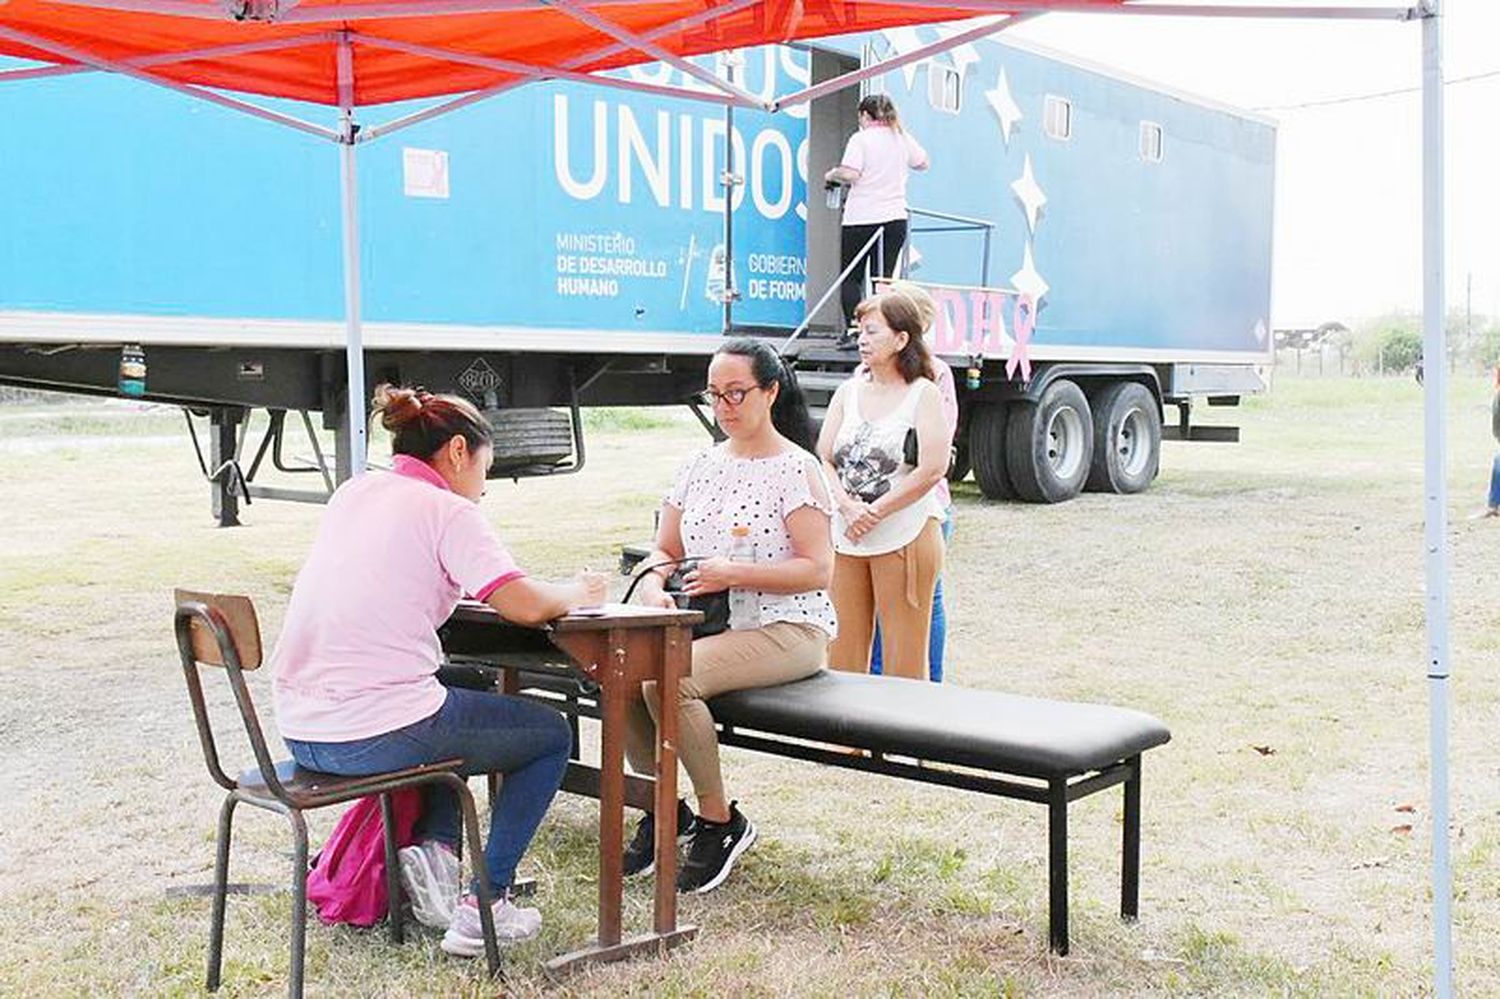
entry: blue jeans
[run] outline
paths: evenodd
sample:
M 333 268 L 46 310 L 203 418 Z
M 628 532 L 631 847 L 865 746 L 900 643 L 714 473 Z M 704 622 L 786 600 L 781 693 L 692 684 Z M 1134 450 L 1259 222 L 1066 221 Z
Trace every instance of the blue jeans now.
M 929 675 L 931 682 L 941 683 L 943 679 L 943 667 L 946 633 L 946 618 L 943 595 L 942 580 L 940 576 L 935 584 L 929 642 Z M 877 619 L 873 642 L 870 673 L 879 676 L 883 671 L 882 649 L 879 624 Z M 951 507 L 941 529 L 945 545 L 951 538 L 954 527 Z
M 313 770 L 347 776 L 383 773 L 455 757 L 465 759 L 464 776 L 494 773 L 504 775 L 492 813 L 485 857 L 492 887 L 498 892 L 512 885 L 516 867 L 561 783 L 571 748 L 571 732 L 562 716 L 550 708 L 509 696 L 466 689 L 449 689 L 443 706 L 432 716 L 391 732 L 354 741 L 325 743 L 285 739 L 297 764 Z M 434 839 L 453 847 L 458 843 L 461 817 L 456 796 L 449 787 L 424 787 L 424 810 L 416 828 L 418 839 Z
M 1488 497 L 1488 506 L 1492 508 L 1500 508 L 1500 454 L 1497 454 L 1493 462 Z

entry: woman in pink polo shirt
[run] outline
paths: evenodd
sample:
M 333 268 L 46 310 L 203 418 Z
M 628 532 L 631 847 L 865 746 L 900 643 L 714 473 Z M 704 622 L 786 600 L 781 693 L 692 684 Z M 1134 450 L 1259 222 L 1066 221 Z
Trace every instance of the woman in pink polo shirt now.
M 475 407 L 462 399 L 382 385 L 374 403 L 393 439 L 393 473 L 360 475 L 343 484 L 332 496 L 310 554 L 296 580 L 273 661 L 277 724 L 293 756 L 302 767 L 346 776 L 385 772 L 454 757 L 465 758 L 467 774 L 501 773 L 504 779 L 493 811 L 485 859 L 498 898 L 494 906 L 496 933 L 507 943 L 535 936 L 542 922 L 536 909 L 515 907 L 507 895 L 518 863 L 560 784 L 570 749 L 570 731 L 559 713 L 527 701 L 486 692 L 443 688 L 434 675 L 443 658 L 437 631 L 465 593 L 484 601 L 517 624 L 538 624 L 605 599 L 604 576 L 590 573 L 564 584 L 532 580 L 519 569 L 478 507 L 492 455 L 491 428 Z M 401 850 L 401 875 L 418 920 L 447 930 L 441 945 L 449 953 L 472 957 L 483 951 L 478 905 L 471 892 L 459 904 L 458 807 L 450 790 L 427 790 L 416 845 Z
M 910 170 L 925 171 L 929 165 L 928 155 L 916 139 L 901 126 L 896 106 L 886 94 L 869 94 L 858 105 L 859 129 L 848 141 L 840 163 L 825 173 L 825 182 L 850 185 L 843 209 L 841 236 L 841 269 L 856 264 L 841 283 L 841 303 L 846 326 L 854 326 L 855 310 L 865 294 L 865 269 L 871 270 L 878 277 L 892 277 L 907 235 L 908 211 L 906 188 Z M 883 230 L 884 236 L 874 249 L 862 254 L 863 248 L 876 232 Z

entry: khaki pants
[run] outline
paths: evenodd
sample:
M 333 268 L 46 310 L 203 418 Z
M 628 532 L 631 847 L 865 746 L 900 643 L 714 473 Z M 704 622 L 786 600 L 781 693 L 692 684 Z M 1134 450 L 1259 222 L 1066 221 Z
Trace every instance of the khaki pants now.
M 811 676 L 825 665 L 828 642 L 827 633 L 812 624 L 778 622 L 758 629 L 727 631 L 692 642 L 691 675 L 680 679 L 678 753 L 698 798 L 724 794 L 716 730 L 705 701 L 719 694 L 739 690 L 778 685 Z M 655 682 L 642 683 L 642 698 L 635 700 L 629 708 L 625 750 L 631 769 L 640 774 L 653 774 L 655 758 L 655 721 L 660 709 Z
M 930 519 L 914 540 L 896 551 L 874 556 L 836 555 L 830 594 L 838 617 L 838 636 L 828 648 L 831 668 L 867 674 L 871 658 L 874 627 L 877 616 L 882 629 L 883 674 L 915 679 L 928 679 L 928 651 L 934 588 L 943 568 L 944 550 L 939 520 Z

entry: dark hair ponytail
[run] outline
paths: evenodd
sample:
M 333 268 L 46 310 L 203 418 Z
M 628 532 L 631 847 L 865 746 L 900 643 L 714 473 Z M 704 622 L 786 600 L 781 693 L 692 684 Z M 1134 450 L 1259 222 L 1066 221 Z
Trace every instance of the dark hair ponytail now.
M 374 411 L 380 414 L 382 424 L 392 435 L 392 453 L 407 455 L 428 461 L 455 436 L 462 436 L 472 451 L 492 444 L 492 427 L 473 404 L 457 396 L 432 394 L 421 388 L 397 387 L 382 383 L 374 392 Z
M 773 426 L 783 436 L 805 450 L 811 451 L 813 446 L 812 428 L 805 397 L 793 371 L 787 361 L 768 344 L 754 337 L 740 337 L 728 341 L 717 350 L 716 354 L 740 356 L 750 360 L 752 375 L 760 388 L 767 389 L 774 383 L 779 387 L 771 412 Z

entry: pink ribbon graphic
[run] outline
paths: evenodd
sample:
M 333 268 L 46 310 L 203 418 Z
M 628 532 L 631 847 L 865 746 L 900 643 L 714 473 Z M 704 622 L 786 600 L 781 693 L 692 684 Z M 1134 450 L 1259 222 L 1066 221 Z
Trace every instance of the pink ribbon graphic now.
M 1036 304 L 1033 295 L 1024 293 L 1017 295 L 1012 318 L 1012 331 L 1014 346 L 1005 367 L 1007 377 L 1014 379 L 1018 368 L 1023 382 L 1030 382 L 1032 371 L 1028 347 L 1036 322 Z

